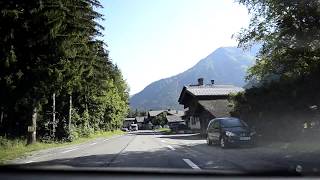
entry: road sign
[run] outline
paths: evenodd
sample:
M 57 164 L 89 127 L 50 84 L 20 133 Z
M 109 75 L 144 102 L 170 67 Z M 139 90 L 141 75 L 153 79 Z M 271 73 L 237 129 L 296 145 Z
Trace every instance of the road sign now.
M 34 132 L 35 131 L 35 127 L 31 126 L 28 126 L 28 132 Z

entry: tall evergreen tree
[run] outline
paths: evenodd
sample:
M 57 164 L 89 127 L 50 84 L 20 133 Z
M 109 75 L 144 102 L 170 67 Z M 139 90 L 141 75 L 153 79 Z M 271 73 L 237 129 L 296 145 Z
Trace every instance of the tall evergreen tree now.
M 105 44 L 96 38 L 101 34 L 100 30 L 104 28 L 95 21 L 103 16 L 93 9 L 101 6 L 99 2 L 95 0 L 31 0 L 27 2 L 6 0 L 0 2 L 0 38 L 4 40 L 0 42 L 0 114 L 1 119 L 0 126 L 2 134 L 10 135 L 14 137 L 24 135 L 28 125 L 38 128 L 38 136 L 45 136 L 57 126 L 57 138 L 69 137 L 71 129 L 81 135 L 90 133 L 94 130 L 108 130 L 120 127 L 122 119 L 126 115 L 128 108 L 128 89 L 119 69 L 109 60 L 108 53 L 104 48 Z M 55 112 L 53 110 L 51 101 L 54 93 L 55 97 Z M 52 122 L 52 113 L 57 113 L 56 119 L 57 125 Z M 13 130 L 18 129 L 22 131 Z

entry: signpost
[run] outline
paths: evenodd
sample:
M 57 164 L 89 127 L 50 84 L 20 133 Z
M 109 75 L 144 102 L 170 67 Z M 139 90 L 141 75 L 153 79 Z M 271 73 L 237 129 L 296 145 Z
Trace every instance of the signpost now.
M 35 127 L 33 126 L 28 126 L 28 132 L 34 132 L 35 131 Z

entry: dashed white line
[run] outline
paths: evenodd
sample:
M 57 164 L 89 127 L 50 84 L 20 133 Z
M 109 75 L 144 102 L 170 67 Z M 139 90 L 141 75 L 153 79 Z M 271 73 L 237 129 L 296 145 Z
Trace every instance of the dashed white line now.
M 91 146 L 96 144 L 98 143 L 90 143 L 92 144 L 88 144 Z
M 161 140 L 162 143 L 166 143 L 166 141 L 165 140 Z
M 172 150 L 174 150 L 176 149 L 171 146 L 171 145 L 167 145 L 168 148 Z
M 63 153 L 67 153 L 78 149 L 80 148 L 73 148 L 75 149 L 71 149 L 66 151 L 60 152 Z
M 183 159 L 183 161 L 185 161 L 191 168 L 200 170 L 200 168 L 194 163 L 189 159 Z

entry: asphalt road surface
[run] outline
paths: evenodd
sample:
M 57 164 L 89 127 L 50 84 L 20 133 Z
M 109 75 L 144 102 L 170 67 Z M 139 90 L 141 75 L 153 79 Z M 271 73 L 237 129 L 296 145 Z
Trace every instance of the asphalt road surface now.
M 60 148 L 38 151 L 27 157 L 9 162 L 15 164 L 25 164 L 29 166 L 54 167 L 118 167 L 151 168 L 176 168 L 200 170 L 226 170 L 242 172 L 287 169 L 295 169 L 300 170 L 299 161 L 290 160 L 290 156 L 284 151 L 272 150 L 274 149 L 262 146 L 233 148 L 227 149 L 222 149 L 217 146 L 208 146 L 205 140 L 200 138 L 198 134 L 188 134 L 166 135 L 159 134 L 153 131 L 139 131 L 109 138 L 100 138 L 86 143 Z M 311 169 L 315 171 L 318 169 Z

